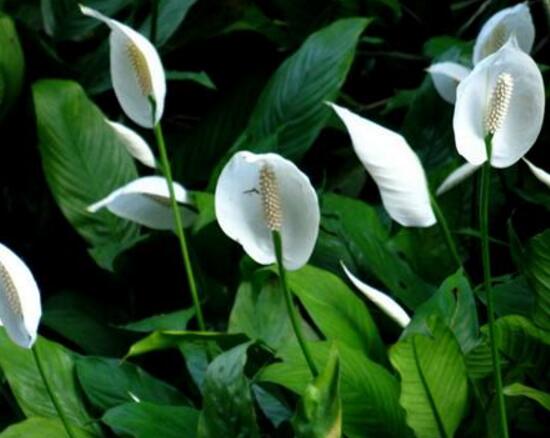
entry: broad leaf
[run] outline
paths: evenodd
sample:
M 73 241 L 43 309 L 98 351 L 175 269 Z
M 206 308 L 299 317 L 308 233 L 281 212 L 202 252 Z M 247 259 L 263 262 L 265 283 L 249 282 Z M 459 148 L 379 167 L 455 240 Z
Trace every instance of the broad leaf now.
M 151 332 L 157 330 L 186 330 L 188 323 L 193 317 L 195 313 L 193 308 L 190 308 L 161 315 L 153 316 L 142 320 L 127 324 L 121 327 L 129 331 L 144 332 Z
M 174 33 L 182 22 L 189 10 L 197 0 L 158 0 L 157 34 L 156 36 L 155 45 L 159 47 L 165 44 Z M 141 32 L 150 37 L 151 21 L 151 15 L 149 15 L 141 28 Z
M 31 417 L 19 423 L 14 424 L 8 427 L 0 434 L 0 438 L 54 438 L 67 436 L 66 430 L 61 420 L 53 418 L 49 418 Z M 73 425 L 70 430 L 75 438 L 91 438 L 98 436 Z
M 0 51 L 0 121 L 13 104 L 14 104 L 18 97 L 20 92 L 23 80 L 25 66 L 23 53 L 15 27 L 11 18 L 5 15 L 0 12 L 0 46 L 2 49 Z
M 510 397 L 514 397 L 521 396 L 528 398 L 535 401 L 548 411 L 550 411 L 550 394 L 522 384 L 520 383 L 514 383 L 503 388 L 504 394 Z

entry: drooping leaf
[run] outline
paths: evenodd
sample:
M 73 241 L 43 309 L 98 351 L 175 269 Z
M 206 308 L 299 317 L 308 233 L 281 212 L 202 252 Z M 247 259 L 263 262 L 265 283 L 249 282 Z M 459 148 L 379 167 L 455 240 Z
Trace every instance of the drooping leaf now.
M 19 40 L 18 35 L 13 22 L 9 16 L 3 15 L 0 11 L 0 47 L 3 47 L 0 51 L 0 121 L 13 104 L 14 104 L 18 97 L 21 90 L 25 67 L 24 55 Z
M 54 438 L 67 436 L 66 430 L 61 420 L 54 418 L 31 417 L 21 422 L 12 425 L 8 427 L 0 434 L 0 438 Z M 75 438 L 93 438 L 98 436 L 74 425 L 70 428 Z
M 514 383 L 503 388 L 503 393 L 509 397 L 513 397 L 522 396 L 530 399 L 535 401 L 548 411 L 550 411 L 550 394 L 534 388 L 524 385 L 520 383 Z
M 390 360 L 401 376 L 401 391 L 400 402 L 407 412 L 407 423 L 419 438 L 453 437 L 466 411 L 468 396 L 468 385 L 466 367 L 459 344 L 453 334 L 437 316 L 427 321 L 428 335 L 414 334 L 394 345 L 390 351 Z
M 166 314 L 153 316 L 142 320 L 127 324 L 122 327 L 127 330 L 139 332 L 152 332 L 156 330 L 186 330 L 188 323 L 193 317 L 195 313 L 194 308 L 191 308 L 173 312 Z
M 107 411 L 102 417 L 102 421 L 110 427 L 121 436 L 126 436 L 136 438 L 150 438 L 154 437 L 173 438 L 187 437 L 192 438 L 196 437 L 197 424 L 199 412 L 197 410 L 183 406 L 174 406 L 158 405 L 147 402 L 133 402 L 117 406 Z
M 79 85 L 75 82 L 56 80 L 43 80 L 34 84 L 33 93 L 38 127 L 39 145 L 44 170 L 48 184 L 58 204 L 66 218 L 94 249 L 100 257 L 98 261 L 103 266 L 112 268 L 112 261 L 118 252 L 134 243 L 138 236 L 138 229 L 136 225 L 120 219 L 105 210 L 94 214 L 87 212 L 86 208 L 136 177 L 137 173 L 132 159 L 97 107 L 88 99 Z
M 250 344 L 246 342 L 216 357 L 208 367 L 203 386 L 203 409 L 199 418 L 198 438 L 216 438 L 222 436 L 229 436 L 237 438 L 260 437 L 253 407 L 250 384 L 244 373 L 244 368 L 247 358 L 247 350 Z

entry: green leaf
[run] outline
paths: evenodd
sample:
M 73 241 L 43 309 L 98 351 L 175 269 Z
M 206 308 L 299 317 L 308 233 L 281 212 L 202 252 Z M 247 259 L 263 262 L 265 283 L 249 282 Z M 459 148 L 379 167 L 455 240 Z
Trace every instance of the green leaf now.
M 327 363 L 324 369 L 318 377 L 310 384 L 305 389 L 304 394 L 298 406 L 296 415 L 293 421 L 293 426 L 296 436 L 300 438 L 338 438 L 341 436 L 342 410 L 339 385 L 340 373 L 340 368 L 337 349 L 333 346 L 331 349 Z
M 277 152 L 291 159 L 299 159 L 309 148 L 328 119 L 330 112 L 324 102 L 335 98 L 346 77 L 353 60 L 358 38 L 368 24 L 368 19 L 351 18 L 337 21 L 311 35 L 298 50 L 280 66 L 271 78 L 263 91 L 253 112 L 246 131 L 250 137 L 252 144 L 279 132 L 279 146 Z
M 498 316 L 514 315 L 521 315 L 529 318 L 533 314 L 535 302 L 535 296 L 533 291 L 530 287 L 524 276 L 519 276 L 511 280 L 499 284 L 493 287 L 493 295 L 495 307 L 495 311 Z
M 9 16 L 3 15 L 0 11 L 0 115 L 0 121 L 16 101 L 20 93 L 24 75 L 25 65 L 23 52 L 19 40 L 18 35 L 13 22 Z
M 259 437 L 259 431 L 256 421 L 251 394 L 250 384 L 244 373 L 244 368 L 247 358 L 247 350 L 251 343 L 244 343 L 216 357 L 208 367 L 203 386 L 203 410 L 199 418 L 198 437 L 203 438 L 217 438 L 223 436 L 239 438 Z
M 342 404 L 342 421 L 343 433 L 350 438 L 363 438 L 367 436 L 383 436 L 389 438 L 403 438 L 411 436 L 410 431 L 406 425 L 404 412 L 399 403 L 399 384 L 396 378 L 385 368 L 371 360 L 360 351 L 337 342 L 341 368 L 340 392 Z M 291 343 L 276 353 L 283 361 L 268 366 L 261 371 L 257 379 L 282 385 L 299 394 L 304 394 L 306 388 L 311 379 L 311 373 L 306 363 L 302 352 L 296 343 Z M 309 343 L 313 358 L 319 369 L 323 369 L 327 364 L 330 347 L 328 342 Z
M 157 379 L 135 365 L 127 362 L 122 362 L 118 360 L 98 357 L 82 357 L 76 363 L 76 370 L 79 381 L 91 403 L 101 410 L 106 410 L 125 403 L 132 402 L 137 398 L 141 401 L 151 402 L 161 405 L 183 405 L 188 404 L 187 398 L 175 388 L 162 381 Z
M 535 306 L 533 316 L 534 322 L 542 328 L 546 330 L 550 330 L 550 229 L 547 230 L 531 239 L 526 245 L 523 252 L 522 261 L 522 266 L 524 274 L 535 293 Z
M 39 143 L 43 166 L 47 181 L 56 201 L 67 219 L 73 226 L 102 257 L 99 261 L 102 266 L 112 268 L 112 262 L 117 253 L 135 242 L 138 237 L 138 225 L 120 219 L 105 210 L 93 214 L 86 211 L 88 206 L 106 196 L 116 189 L 137 177 L 136 169 L 132 159 L 112 129 L 109 128 L 102 113 L 86 96 L 81 87 L 76 82 L 56 80 L 43 80 L 34 84 L 33 93 L 37 119 Z M 100 249 L 109 248 L 106 253 Z
M 503 393 L 508 396 L 513 397 L 519 396 L 523 396 L 535 401 L 548 411 L 550 411 L 550 394 L 522 384 L 520 383 L 514 383 L 503 388 Z
M 57 438 L 67 436 L 66 430 L 61 420 L 53 418 L 47 418 L 33 417 L 9 426 L 0 434 L 0 438 Z M 92 438 L 97 436 L 83 429 L 73 426 L 70 428 L 75 438 Z
M 468 385 L 466 367 L 459 345 L 453 334 L 438 317 L 427 320 L 427 327 L 430 331 L 429 336 L 414 334 L 393 346 L 390 351 L 390 360 L 401 376 L 401 393 L 400 402 L 407 412 L 407 422 L 418 438 L 452 437 L 460 423 L 466 411 L 468 395 Z
M 379 362 L 384 362 L 386 358 L 386 353 L 377 328 L 364 302 L 337 276 L 329 272 L 312 266 L 307 265 L 298 271 L 288 272 L 288 280 L 290 289 L 300 300 L 315 323 L 327 338 L 333 340 L 338 340 L 349 347 L 361 350 L 369 357 Z
M 6 335 L 4 329 L 0 327 L 0 366 L 20 407 L 27 417 L 58 418 L 58 414 L 50 398 L 35 362 L 32 352 L 15 345 Z M 37 351 L 42 363 L 48 383 L 59 402 L 70 423 L 85 429 L 96 436 L 100 436 L 99 431 L 93 424 L 93 419 L 89 416 L 78 388 L 74 371 L 74 355 L 60 345 L 39 337 L 34 347 Z
M 153 316 L 142 320 L 127 324 L 121 327 L 127 330 L 139 332 L 152 332 L 156 330 L 186 330 L 189 321 L 193 318 L 195 313 L 194 308 L 185 309 L 166 314 Z
M 137 438 L 150 438 L 154 437 L 171 438 L 192 438 L 196 437 L 197 422 L 199 413 L 197 410 L 183 406 L 171 406 L 157 405 L 147 402 L 122 404 L 107 411 L 102 418 L 102 421 L 110 427 L 119 435 Z
M 207 88 L 215 90 L 216 86 L 215 85 L 210 78 L 204 71 L 198 72 L 176 71 L 166 71 L 166 79 L 173 81 L 192 81 L 197 83 Z
M 158 0 L 157 34 L 155 43 L 157 47 L 163 46 L 176 31 L 185 18 L 190 8 L 195 4 L 197 0 Z M 149 15 L 141 27 L 141 31 L 142 33 L 150 36 L 151 22 L 151 15 Z
M 252 388 L 256 402 L 262 411 L 275 427 L 279 427 L 280 424 L 291 419 L 293 413 L 288 405 L 284 401 L 284 395 L 280 388 L 273 385 L 266 384 L 265 386 L 272 386 L 266 390 L 263 385 L 253 383 Z

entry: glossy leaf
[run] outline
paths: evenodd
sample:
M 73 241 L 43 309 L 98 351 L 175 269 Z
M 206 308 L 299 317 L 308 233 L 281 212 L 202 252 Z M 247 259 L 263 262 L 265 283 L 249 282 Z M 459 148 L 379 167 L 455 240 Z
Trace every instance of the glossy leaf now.
M 154 316 L 127 324 L 121 327 L 127 330 L 138 332 L 152 332 L 156 330 L 186 330 L 189 322 L 194 316 L 195 313 L 193 308 L 191 308 Z
M 155 43 L 157 47 L 163 46 L 171 37 L 185 18 L 189 10 L 197 0 L 159 0 L 158 3 L 157 31 Z M 142 26 L 142 33 L 150 35 L 151 23 L 151 15 L 149 15 Z
M 548 411 L 550 411 L 550 394 L 528 386 L 524 385 L 520 383 L 514 383 L 503 388 L 504 394 L 510 397 L 514 397 L 521 396 L 528 398 L 535 401 Z
M 0 438 L 52 438 L 63 437 L 67 435 L 66 430 L 61 420 L 52 418 L 31 417 L 23 421 L 9 426 L 0 434 Z M 83 429 L 73 426 L 72 425 L 71 430 L 75 438 L 93 438 L 98 436 Z

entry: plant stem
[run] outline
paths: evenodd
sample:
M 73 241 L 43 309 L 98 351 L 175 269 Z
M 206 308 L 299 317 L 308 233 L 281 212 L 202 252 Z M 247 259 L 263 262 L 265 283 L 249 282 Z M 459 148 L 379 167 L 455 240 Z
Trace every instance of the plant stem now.
M 200 331 L 205 331 L 206 329 L 193 270 L 189 254 L 188 246 L 184 229 L 182 223 L 181 212 L 176 199 L 171 168 L 167 153 L 165 142 L 160 122 L 154 124 L 154 131 L 160 155 L 162 171 L 167 181 L 170 198 L 171 207 L 173 212 L 176 233 L 180 244 L 181 253 L 185 267 L 189 288 L 190 289 Z M 155 114 L 155 101 L 151 99 L 153 114 Z
M 69 421 L 67 419 L 59 401 L 50 386 L 45 374 L 38 352 L 36 344 L 31 349 L 40 375 L 54 407 L 67 433 L 70 438 L 76 438 L 71 429 L 69 425 Z
M 464 268 L 456 246 L 455 241 L 450 230 L 444 214 L 443 213 L 437 201 L 431 193 L 430 195 L 431 204 L 435 214 L 444 236 L 446 240 L 447 245 L 458 267 L 464 272 Z
M 158 10 L 159 0 L 151 0 L 151 15 L 150 36 L 150 40 L 153 46 L 157 45 L 156 44 L 157 29 L 158 15 Z
M 289 315 L 296 337 L 301 348 L 307 363 L 314 378 L 318 376 L 318 371 L 308 347 L 304 338 L 298 316 L 292 302 L 292 298 L 288 286 L 286 276 L 286 271 L 283 264 L 283 253 L 281 236 L 278 231 L 273 231 L 272 235 L 278 268 L 281 286 Z
M 488 311 L 490 346 L 494 376 L 494 380 L 497 397 L 501 434 L 502 438 L 509 438 L 505 402 L 504 398 L 499 353 L 496 345 L 495 336 L 495 321 L 493 295 L 491 280 L 490 258 L 489 235 L 489 207 L 491 167 L 492 136 L 488 135 L 485 139 L 485 143 L 488 157 L 482 168 L 481 179 L 480 204 L 480 225 L 482 249 L 482 260 L 484 279 L 484 285 Z

